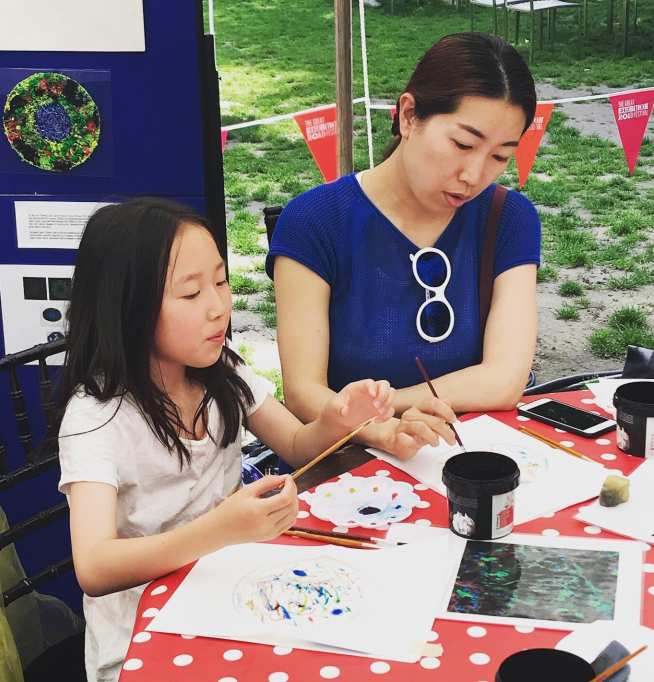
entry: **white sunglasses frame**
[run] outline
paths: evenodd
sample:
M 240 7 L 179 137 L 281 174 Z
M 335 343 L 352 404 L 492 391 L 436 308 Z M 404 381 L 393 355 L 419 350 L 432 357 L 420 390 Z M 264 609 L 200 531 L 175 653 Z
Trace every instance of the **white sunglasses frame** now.
M 424 247 L 414 254 L 409 254 L 415 279 L 425 290 L 425 295 L 426 299 L 419 308 L 416 317 L 416 328 L 421 338 L 431 343 L 439 342 L 447 338 L 452 332 L 455 318 L 453 308 L 445 296 L 445 290 L 451 278 L 451 264 L 446 254 L 442 251 L 434 247 Z M 421 315 L 423 311 L 429 304 L 435 302 L 440 302 L 447 308 L 450 314 L 450 323 L 448 328 L 442 335 L 434 337 L 427 335 L 422 328 L 420 321 Z M 434 287 L 426 284 L 420 277 L 417 270 L 417 263 L 420 257 L 426 253 L 433 253 L 439 255 L 443 260 L 446 267 L 446 276 L 444 282 L 439 287 Z

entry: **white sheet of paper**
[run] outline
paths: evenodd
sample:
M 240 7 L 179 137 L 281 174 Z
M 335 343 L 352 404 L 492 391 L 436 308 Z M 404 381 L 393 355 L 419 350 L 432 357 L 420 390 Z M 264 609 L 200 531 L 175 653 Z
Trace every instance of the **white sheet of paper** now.
M 515 512 L 514 521 L 516 525 L 585 501 L 597 496 L 608 472 L 602 465 L 586 461 L 557 450 L 486 415 L 457 423 L 457 430 L 467 450 L 497 451 L 512 457 L 518 464 L 521 470 L 521 482 L 515 493 Z M 447 445 L 443 442 L 436 447 L 425 446 L 410 460 L 402 461 L 387 453 L 373 449 L 368 449 L 372 454 L 404 471 L 442 495 L 446 496 L 446 489 L 441 479 L 443 467 L 448 458 L 461 452 L 460 447 Z
M 620 556 L 614 604 L 614 615 L 613 622 L 630 626 L 634 626 L 640 624 L 643 552 L 648 545 L 626 540 L 610 540 L 559 536 L 555 537 L 514 533 L 506 537 L 491 542 L 545 547 L 618 552 Z M 554 621 L 512 616 L 508 617 L 469 613 L 448 612 L 448 605 L 459 567 L 467 541 L 458 537 L 448 545 L 452 571 L 444 590 L 439 619 L 491 623 L 519 626 L 525 625 L 550 629 L 574 630 L 588 624 L 566 621 Z M 558 590 L 564 575 L 560 579 L 552 580 L 552 591 Z
M 46 343 L 52 335 L 65 334 L 65 315 L 69 304 L 69 300 L 62 300 L 56 297 L 68 287 L 73 274 L 74 266 L 36 265 L 0 265 L 0 306 L 2 310 L 2 322 L 4 333 L 5 352 L 9 354 L 23 350 L 37 344 Z M 63 364 L 64 352 L 48 358 L 48 364 Z M 30 289 L 30 278 L 33 278 L 40 292 L 37 298 L 28 298 L 35 295 Z
M 108 2 L 101 0 L 3 0 L 0 4 L 0 51 L 75 51 L 98 52 L 145 52 L 143 0 L 112 0 Z
M 366 655 L 411 663 L 419 659 L 436 613 L 446 576 L 450 571 L 443 538 L 396 548 L 369 550 L 352 549 L 328 545 L 316 547 L 264 544 L 247 544 L 228 547 L 200 559 L 147 629 L 161 632 L 214 637 L 355 655 Z M 294 626 L 287 622 L 263 623 L 246 608 L 238 605 L 236 595 L 241 593 L 244 578 L 253 573 L 272 579 L 284 570 L 296 566 L 312 566 L 314 561 L 331 562 L 345 566 L 357 588 L 358 600 L 352 600 L 354 614 L 340 621 L 337 617 L 318 618 L 312 623 L 302 622 L 300 617 Z
M 100 208 L 110 204 L 91 202 L 25 201 L 14 202 L 16 218 L 17 240 L 17 248 L 77 249 L 84 229 L 88 220 L 92 214 Z
M 629 500 L 615 507 L 604 507 L 600 505 L 598 500 L 580 510 L 575 518 L 590 524 L 595 525 L 620 535 L 626 536 L 650 543 L 654 543 L 654 459 L 646 459 L 628 478 L 630 482 Z
M 600 407 L 615 418 L 616 412 L 613 402 L 613 398 L 615 391 L 619 386 L 636 381 L 645 381 L 654 382 L 654 380 L 648 379 L 616 379 L 600 378 L 595 382 L 589 383 L 588 387 L 592 391 L 594 398 L 594 402 Z

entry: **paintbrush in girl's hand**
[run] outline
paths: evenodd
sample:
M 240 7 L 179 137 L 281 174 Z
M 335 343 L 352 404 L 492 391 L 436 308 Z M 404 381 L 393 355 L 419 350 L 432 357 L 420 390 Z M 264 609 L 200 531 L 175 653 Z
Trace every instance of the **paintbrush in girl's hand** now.
M 419 357 L 415 356 L 415 360 L 419 370 L 423 378 L 434 398 L 439 399 L 435 389 L 422 362 Z M 465 447 L 460 437 L 453 424 L 449 424 L 449 425 L 453 432 L 457 442 L 464 452 L 466 451 Z

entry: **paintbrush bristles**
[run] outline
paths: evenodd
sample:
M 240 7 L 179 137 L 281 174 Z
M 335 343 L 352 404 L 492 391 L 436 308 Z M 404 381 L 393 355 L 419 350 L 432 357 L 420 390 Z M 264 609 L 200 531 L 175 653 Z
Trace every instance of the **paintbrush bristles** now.
M 374 421 L 375 417 L 372 417 L 358 426 L 352 431 L 322 452 L 302 467 L 294 471 L 291 475 L 294 480 L 296 479 L 323 459 L 343 445 Z

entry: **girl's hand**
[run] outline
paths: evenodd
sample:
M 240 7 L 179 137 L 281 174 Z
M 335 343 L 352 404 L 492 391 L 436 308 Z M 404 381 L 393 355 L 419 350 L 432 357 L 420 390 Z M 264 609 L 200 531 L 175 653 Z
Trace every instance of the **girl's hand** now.
M 220 525 L 220 530 L 225 536 L 226 544 L 234 544 L 269 540 L 277 537 L 296 521 L 298 510 L 297 488 L 291 476 L 267 476 L 241 488 L 224 500 L 213 510 Z M 267 492 L 273 491 L 283 485 L 279 492 L 268 497 L 261 497 Z
M 338 393 L 326 402 L 317 420 L 324 422 L 329 428 L 338 427 L 350 430 L 367 420 L 374 417 L 376 422 L 382 422 L 388 420 L 394 415 L 393 400 L 395 391 L 386 380 L 376 381 L 369 379 L 365 379 L 348 384 Z
M 437 446 L 441 437 L 450 445 L 456 444 L 454 433 L 448 423 L 456 422 L 456 415 L 446 403 L 436 398 L 428 398 L 404 412 L 399 420 L 394 420 L 380 427 L 383 431 L 381 448 L 402 460 L 410 459 L 426 444 Z

